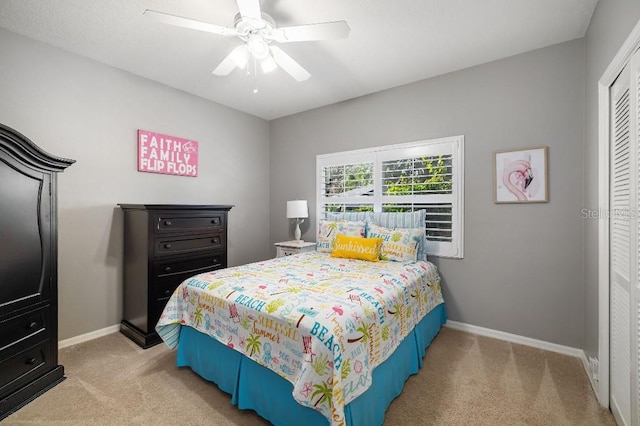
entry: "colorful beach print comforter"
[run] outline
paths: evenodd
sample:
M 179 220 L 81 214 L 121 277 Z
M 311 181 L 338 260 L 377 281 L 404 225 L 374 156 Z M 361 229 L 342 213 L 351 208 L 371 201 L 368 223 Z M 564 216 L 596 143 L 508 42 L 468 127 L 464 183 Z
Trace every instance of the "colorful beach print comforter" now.
M 170 348 L 177 347 L 181 326 L 189 326 L 240 352 L 294 384 L 293 396 L 295 400 L 322 413 L 332 425 L 344 425 L 344 406 L 364 392 L 371 384 L 373 369 L 389 357 L 403 339 L 424 316 L 443 301 L 438 273 L 434 265 L 428 262 L 370 262 L 359 260 L 332 258 L 329 254 L 312 252 L 197 275 L 183 282 L 171 297 L 155 329 Z

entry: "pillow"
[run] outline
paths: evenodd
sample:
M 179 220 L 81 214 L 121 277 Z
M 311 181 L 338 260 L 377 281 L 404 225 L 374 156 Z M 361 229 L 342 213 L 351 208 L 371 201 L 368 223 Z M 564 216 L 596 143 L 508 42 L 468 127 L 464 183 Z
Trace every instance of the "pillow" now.
M 382 242 L 382 238 L 372 238 L 354 237 L 337 234 L 335 241 L 335 247 L 331 254 L 331 257 L 335 257 L 364 260 L 376 262 L 379 260 L 380 250 Z
M 382 245 L 380 251 L 380 260 L 386 260 L 403 262 L 406 261 L 417 261 L 418 248 L 420 244 L 424 239 L 424 228 L 398 228 L 392 229 L 370 224 L 368 230 L 368 237 L 377 238 L 382 238 Z
M 372 220 L 373 224 L 388 228 L 415 228 L 426 229 L 426 210 L 417 210 L 413 212 L 379 212 L 373 213 Z M 426 234 L 422 239 L 422 241 L 418 248 L 417 257 L 418 260 L 427 260 L 426 251 Z
M 338 234 L 349 236 L 364 237 L 366 223 L 361 221 L 350 222 L 348 221 L 331 221 L 321 220 L 319 223 L 317 241 L 317 246 L 316 250 L 319 252 L 331 253 L 333 249 L 335 236 Z
M 331 212 L 326 214 L 327 220 L 336 221 L 370 221 L 372 220 L 373 212 L 369 211 L 363 211 L 361 212 Z

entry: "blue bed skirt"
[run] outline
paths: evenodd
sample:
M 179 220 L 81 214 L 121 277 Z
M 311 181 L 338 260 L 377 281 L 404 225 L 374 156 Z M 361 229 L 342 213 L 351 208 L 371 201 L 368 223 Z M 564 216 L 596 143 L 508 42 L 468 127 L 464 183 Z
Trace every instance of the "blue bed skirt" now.
M 206 335 L 189 327 L 182 327 L 177 354 L 177 366 L 190 368 L 202 377 L 217 384 L 221 390 L 232 395 L 231 402 L 239 408 L 255 410 L 259 415 L 277 426 L 297 424 L 312 425 L 328 425 L 327 419 L 318 412 L 310 408 L 299 405 L 292 397 L 293 385 L 270 370 Z M 346 406 L 345 416 L 347 425 L 382 425 L 387 407 L 401 392 L 406 381 L 410 375 L 417 373 L 422 366 L 425 351 L 446 321 L 446 310 L 444 304 L 440 304 L 428 314 L 403 341 L 397 349 L 385 362 L 374 369 L 372 376 L 372 387 Z

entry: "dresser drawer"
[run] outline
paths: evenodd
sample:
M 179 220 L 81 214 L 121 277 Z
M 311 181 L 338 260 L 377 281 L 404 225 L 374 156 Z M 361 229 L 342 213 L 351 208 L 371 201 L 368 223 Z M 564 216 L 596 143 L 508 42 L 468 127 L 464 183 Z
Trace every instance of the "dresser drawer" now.
M 5 358 L 7 352 L 15 352 L 25 348 L 46 339 L 50 337 L 51 308 L 48 306 L 40 309 L 22 314 L 0 322 L 0 359 Z
M 208 256 L 199 258 L 192 258 L 180 260 L 162 261 L 154 262 L 153 268 L 154 272 L 153 286 L 155 293 L 155 298 L 160 299 L 168 298 L 179 284 L 186 279 L 198 274 L 209 271 L 222 268 L 226 266 L 226 256 L 223 254 L 213 254 Z
M 6 395 L 21 387 L 48 370 L 52 364 L 49 358 L 51 355 L 51 344 L 50 339 L 31 347 L 10 357 L 0 361 L 0 395 Z
M 194 212 L 189 214 L 169 213 L 164 214 L 160 213 L 154 214 L 154 231 L 156 234 L 171 233 L 196 232 L 198 233 L 222 231 L 225 227 L 225 213 L 221 212 Z
M 212 250 L 218 250 L 222 251 L 225 247 L 223 235 L 219 235 L 200 236 L 196 237 L 182 236 L 159 238 L 155 238 L 155 256 L 172 255 L 176 254 L 191 253 L 199 251 Z
M 177 287 L 185 280 L 195 275 L 206 272 L 226 267 L 226 254 L 215 254 L 209 256 L 193 259 L 169 262 L 154 262 L 154 276 L 150 291 L 149 325 L 153 331 L 167 302 Z

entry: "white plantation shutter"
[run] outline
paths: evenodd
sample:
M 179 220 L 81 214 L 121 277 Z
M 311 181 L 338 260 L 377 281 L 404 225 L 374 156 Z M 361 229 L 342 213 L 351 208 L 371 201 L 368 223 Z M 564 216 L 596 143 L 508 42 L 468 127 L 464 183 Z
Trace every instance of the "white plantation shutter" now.
M 445 257 L 463 258 L 463 136 L 385 146 L 362 150 L 317 156 L 317 199 L 318 219 L 325 218 L 328 212 L 410 212 L 422 209 L 426 211 L 426 226 L 427 254 Z
M 378 190 L 382 212 L 426 210 L 426 226 L 427 254 L 438 255 L 445 257 L 463 257 L 461 240 L 462 228 L 462 162 L 461 145 L 449 139 L 428 142 L 418 146 L 408 146 L 402 149 L 384 150 L 379 153 Z
M 362 156 L 346 155 L 333 162 L 327 163 L 320 168 L 318 177 L 319 187 L 319 195 L 322 200 L 323 215 L 329 212 L 342 212 L 373 211 L 373 181 L 374 167 L 373 156 Z

